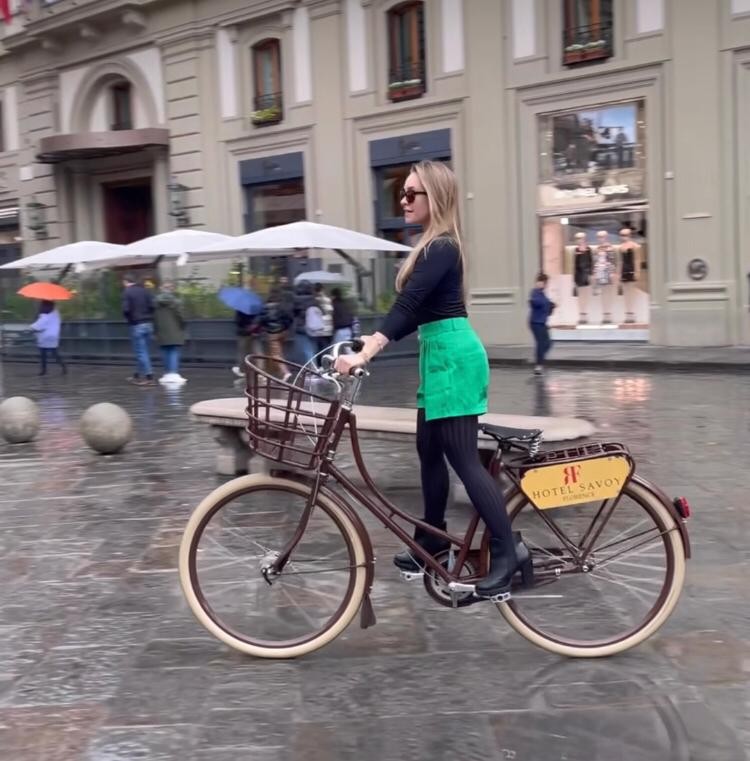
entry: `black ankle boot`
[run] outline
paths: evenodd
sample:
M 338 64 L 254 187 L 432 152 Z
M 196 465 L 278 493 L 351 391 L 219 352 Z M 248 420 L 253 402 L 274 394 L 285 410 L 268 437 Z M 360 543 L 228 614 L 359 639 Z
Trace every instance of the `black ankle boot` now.
M 433 556 L 443 551 L 447 550 L 450 546 L 450 542 L 442 539 L 434 535 L 419 527 L 416 526 L 414 536 L 415 542 Z M 423 567 L 418 562 L 412 555 L 410 549 L 406 548 L 401 552 L 394 556 L 393 562 L 400 569 L 405 571 L 416 572 L 422 571 Z M 442 525 L 435 527 L 445 531 L 447 524 L 443 521 Z
M 520 532 L 514 532 L 514 557 L 509 557 L 505 545 L 501 540 L 494 538 L 490 539 L 490 567 L 488 575 L 477 583 L 475 589 L 475 594 L 480 597 L 492 597 L 510 592 L 511 581 L 516 571 L 521 570 L 524 585 L 529 586 L 533 584 L 533 568 L 532 559 L 528 549 L 521 540 Z

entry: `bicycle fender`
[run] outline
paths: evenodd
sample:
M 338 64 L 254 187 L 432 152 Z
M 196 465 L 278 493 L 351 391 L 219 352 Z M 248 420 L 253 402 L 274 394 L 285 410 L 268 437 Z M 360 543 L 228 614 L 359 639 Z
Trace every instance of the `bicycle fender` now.
M 660 489 L 651 482 L 640 476 L 633 474 L 630 480 L 651 493 L 665 506 L 674 519 L 679 530 L 682 541 L 686 560 L 691 558 L 691 547 L 686 522 L 678 512 L 671 499 Z

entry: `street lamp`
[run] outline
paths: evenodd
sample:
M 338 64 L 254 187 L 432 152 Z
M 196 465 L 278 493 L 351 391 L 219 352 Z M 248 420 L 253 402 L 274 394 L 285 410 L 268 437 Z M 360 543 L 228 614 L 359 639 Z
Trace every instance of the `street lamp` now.
M 28 203 L 26 203 L 26 225 L 34 234 L 36 239 L 43 239 L 48 237 L 46 214 L 46 206 L 37 201 L 33 195 Z
M 170 209 L 169 214 L 175 218 L 178 227 L 184 227 L 189 226 L 190 220 L 188 212 L 185 206 L 185 195 L 188 189 L 186 186 L 177 182 L 176 178 L 172 177 L 170 182 L 167 187 L 169 194 Z

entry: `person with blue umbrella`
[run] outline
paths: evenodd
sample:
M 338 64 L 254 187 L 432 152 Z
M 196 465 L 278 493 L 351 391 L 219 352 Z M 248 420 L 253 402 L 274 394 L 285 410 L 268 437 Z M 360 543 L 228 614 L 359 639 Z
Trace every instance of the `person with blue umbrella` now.
M 262 346 L 260 342 L 261 327 L 259 316 L 263 308 L 263 302 L 260 296 L 248 288 L 238 287 L 222 287 L 218 293 L 218 297 L 223 304 L 235 311 L 235 321 L 237 337 L 238 364 L 231 369 L 237 377 L 244 377 L 243 365 L 245 356 L 255 353 L 262 353 Z

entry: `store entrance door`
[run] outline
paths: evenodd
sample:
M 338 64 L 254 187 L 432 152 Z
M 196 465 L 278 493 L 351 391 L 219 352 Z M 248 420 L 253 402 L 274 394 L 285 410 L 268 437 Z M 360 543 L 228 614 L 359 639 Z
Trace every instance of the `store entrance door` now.
M 107 184 L 103 186 L 104 197 L 105 231 L 107 243 L 128 244 L 154 234 L 151 182 L 150 178 L 131 181 L 127 183 Z

